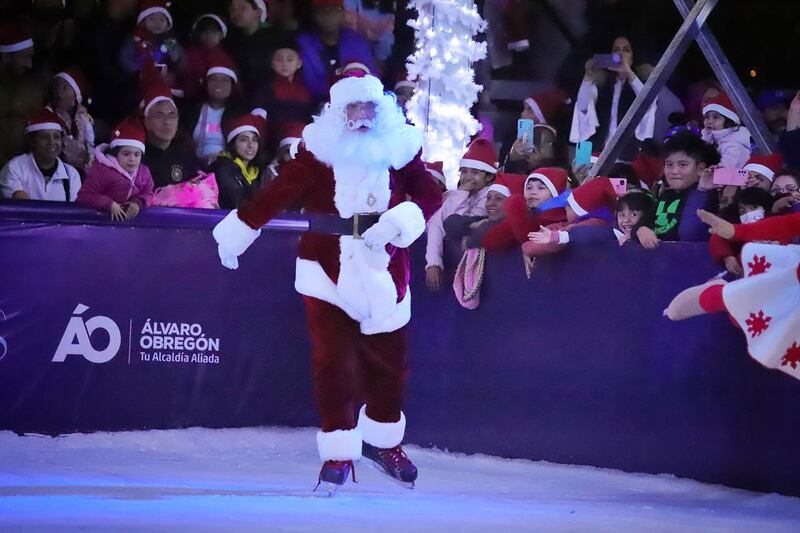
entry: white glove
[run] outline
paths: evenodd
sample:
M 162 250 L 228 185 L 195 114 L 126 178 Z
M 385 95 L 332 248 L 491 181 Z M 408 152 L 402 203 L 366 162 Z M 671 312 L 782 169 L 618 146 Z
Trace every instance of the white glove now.
M 229 269 L 234 270 L 238 269 L 238 257 L 234 254 L 227 250 L 221 243 L 218 247 L 218 254 L 220 258 L 221 262 L 223 266 Z
M 395 225 L 385 220 L 379 220 L 362 234 L 365 246 L 374 251 L 383 250 L 389 242 L 399 235 L 399 231 Z

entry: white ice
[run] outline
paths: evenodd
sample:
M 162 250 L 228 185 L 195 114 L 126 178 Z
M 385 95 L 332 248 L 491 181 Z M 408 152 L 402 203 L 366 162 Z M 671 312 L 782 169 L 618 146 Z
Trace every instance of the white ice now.
M 596 468 L 455 454 L 409 446 L 406 450 L 421 470 L 416 490 L 404 488 L 368 466 L 365 459 L 356 465 L 357 484 L 349 482 L 332 498 L 312 493 L 319 467 L 313 429 L 264 428 L 215 430 L 198 428 L 182 430 L 79 434 L 53 438 L 0 432 L 0 529 L 127 529 L 333 531 L 487 531 L 494 533 L 510 531 L 743 531 L 800 531 L 800 499 L 736 490 L 673 477 L 635 474 Z

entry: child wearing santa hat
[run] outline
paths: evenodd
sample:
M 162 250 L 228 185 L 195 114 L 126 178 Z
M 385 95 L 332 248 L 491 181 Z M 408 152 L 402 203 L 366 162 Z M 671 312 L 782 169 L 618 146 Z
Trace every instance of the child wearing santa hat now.
M 782 153 L 775 153 L 763 156 L 757 155 L 752 157 L 747 162 L 743 169 L 748 171 L 748 177 L 744 187 L 757 187 L 767 191 L 771 189 L 773 180 L 784 165 L 784 158 Z
M 224 20 L 218 15 L 211 13 L 206 13 L 199 16 L 192 26 L 192 43 L 185 49 L 182 63 L 181 84 L 186 99 L 190 101 L 194 100 L 198 94 L 202 94 L 203 83 L 211 61 L 221 49 L 220 44 L 227 34 L 228 28 Z
M 497 156 L 493 147 L 486 139 L 478 138 L 472 142 L 460 161 L 460 177 L 458 190 L 450 192 L 445 198 L 441 208 L 429 219 L 426 230 L 427 234 L 426 261 L 426 278 L 428 289 L 438 291 L 441 286 L 444 265 L 444 253 L 445 233 L 443 223 L 450 215 L 457 214 L 486 217 L 485 204 L 489 186 L 494 179 L 498 168 Z
M 252 113 L 235 118 L 226 124 L 225 131 L 225 138 L 227 145 L 227 149 L 221 153 L 211 166 L 211 171 L 215 174 L 219 190 L 219 207 L 223 209 L 236 209 L 256 191 L 261 185 L 263 176 L 260 145 L 266 126 L 265 112 L 255 109 Z
M 88 82 L 79 68 L 73 67 L 57 73 L 52 79 L 48 103 L 48 107 L 61 117 L 67 127 L 63 157 L 65 161 L 83 173 L 88 167 L 93 156 L 95 140 L 94 127 L 94 122 L 86 107 L 91 101 Z
M 78 194 L 77 203 L 110 213 L 111 220 L 116 221 L 130 220 L 136 217 L 142 208 L 146 207 L 152 200 L 154 185 L 152 176 L 148 167 L 141 162 L 145 149 L 145 128 L 139 117 L 130 117 L 123 120 L 113 131 L 110 143 L 98 146 L 95 151 L 95 158 L 87 173 L 87 177 Z
M 172 35 L 173 19 L 169 9 L 170 2 L 163 0 L 142 0 L 137 17 L 137 25 L 128 43 L 124 45 L 120 53 L 120 64 L 127 73 L 139 72 L 151 65 L 162 73 L 169 86 L 176 86 L 175 79 L 179 64 L 182 59 L 183 51 L 179 43 Z
M 738 169 L 743 167 L 751 156 L 751 142 L 749 129 L 741 125 L 741 120 L 730 98 L 723 92 L 710 100 L 703 106 L 704 122 L 704 128 L 702 132 L 702 139 L 706 142 L 714 145 L 720 155 L 720 166 Z

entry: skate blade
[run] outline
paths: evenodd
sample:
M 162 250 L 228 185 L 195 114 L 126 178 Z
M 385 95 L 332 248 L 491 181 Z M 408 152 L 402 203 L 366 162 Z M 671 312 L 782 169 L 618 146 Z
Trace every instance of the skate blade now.
M 319 482 L 312 491 L 312 493 L 317 493 L 317 490 L 321 488 L 320 494 L 324 496 L 330 497 L 334 496 L 341 485 L 329 482 Z
M 370 467 L 387 477 L 391 480 L 396 484 L 407 489 L 411 490 L 415 489 L 415 482 L 406 482 L 396 478 L 389 473 L 378 464 L 367 457 Z

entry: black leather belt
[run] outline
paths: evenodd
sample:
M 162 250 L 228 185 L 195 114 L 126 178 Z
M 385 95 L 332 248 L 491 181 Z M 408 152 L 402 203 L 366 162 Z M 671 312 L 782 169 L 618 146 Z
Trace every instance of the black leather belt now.
M 334 215 L 318 214 L 314 213 L 309 215 L 309 231 L 334 235 L 350 235 L 359 240 L 364 232 L 375 224 L 379 219 L 380 215 L 376 213 L 370 214 L 357 214 L 349 218 L 344 218 Z

